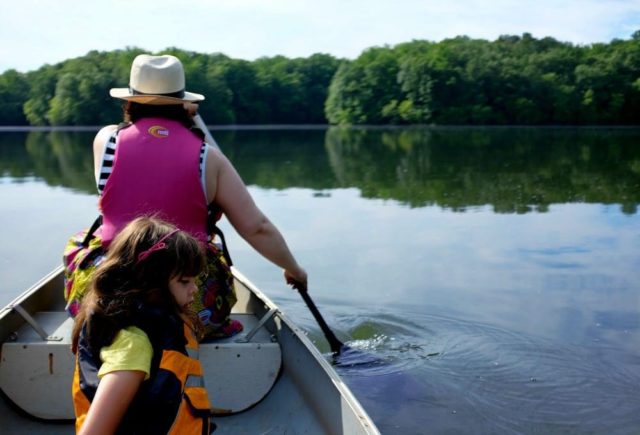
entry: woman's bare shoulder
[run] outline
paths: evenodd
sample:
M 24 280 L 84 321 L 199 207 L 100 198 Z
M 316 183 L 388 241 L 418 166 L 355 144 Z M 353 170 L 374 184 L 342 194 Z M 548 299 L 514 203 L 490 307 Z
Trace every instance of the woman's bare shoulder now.
M 100 129 L 96 135 L 93 144 L 94 150 L 102 150 L 106 142 L 113 132 L 117 129 L 117 125 L 108 125 Z
M 96 139 L 101 138 L 107 138 L 116 130 L 118 126 L 114 124 L 110 125 L 107 125 L 101 128 L 96 135 Z

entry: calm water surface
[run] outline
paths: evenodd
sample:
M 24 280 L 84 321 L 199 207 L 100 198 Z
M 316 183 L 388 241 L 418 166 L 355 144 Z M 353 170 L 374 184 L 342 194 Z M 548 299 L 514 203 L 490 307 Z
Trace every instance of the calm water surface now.
M 276 222 L 310 275 L 310 291 L 337 335 L 349 345 L 381 360 L 381 364 L 336 367 L 382 430 L 389 434 L 448 433 L 640 434 L 640 232 L 640 130 L 620 129 L 332 129 L 307 131 L 213 131 L 223 149 L 241 173 L 260 207 Z M 92 133 L 0 133 L 0 277 L 0 303 L 5 304 L 57 264 L 67 236 L 91 223 L 97 211 L 90 150 Z M 330 350 L 298 295 L 284 286 L 280 272 L 256 254 L 223 222 L 235 264 L 302 326 L 323 352 Z

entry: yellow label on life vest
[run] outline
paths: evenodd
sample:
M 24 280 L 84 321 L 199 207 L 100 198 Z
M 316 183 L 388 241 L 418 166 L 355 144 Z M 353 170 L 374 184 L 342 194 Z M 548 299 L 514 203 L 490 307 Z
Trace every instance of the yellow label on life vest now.
M 165 138 L 169 136 L 169 130 L 165 127 L 157 125 L 153 126 L 148 129 L 149 134 L 157 138 Z

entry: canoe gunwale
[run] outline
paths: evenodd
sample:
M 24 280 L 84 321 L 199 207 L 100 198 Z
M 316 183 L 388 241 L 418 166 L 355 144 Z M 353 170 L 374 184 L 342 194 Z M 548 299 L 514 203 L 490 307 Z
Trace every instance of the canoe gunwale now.
M 56 294 L 62 290 L 62 279 L 63 267 L 59 266 L 53 270 L 10 302 L 10 303 L 0 309 L 0 344 L 8 340 L 15 331 L 27 321 L 14 307 L 19 306 L 23 308 L 27 313 L 32 314 L 38 311 L 51 310 L 64 310 L 62 295 Z
M 367 433 L 374 434 L 379 434 L 379 431 L 365 410 L 328 361 L 307 336 L 305 331 L 300 328 L 284 313 L 260 290 L 247 278 L 240 272 L 236 268 L 231 268 L 235 279 L 244 286 L 258 299 L 266 305 L 265 311 L 272 308 L 277 310 L 275 315 L 281 323 L 279 334 L 283 333 L 283 324 L 290 333 L 291 337 L 296 339 L 306 350 L 320 367 L 323 372 L 332 382 L 333 386 L 344 400 L 343 406 L 346 405 L 357 418 Z M 282 347 L 287 340 L 280 340 Z

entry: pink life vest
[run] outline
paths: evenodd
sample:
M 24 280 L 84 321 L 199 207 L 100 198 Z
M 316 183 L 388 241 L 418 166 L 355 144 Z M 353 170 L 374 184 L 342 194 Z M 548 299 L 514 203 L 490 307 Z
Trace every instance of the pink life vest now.
M 200 178 L 199 164 L 202 140 L 177 121 L 160 118 L 144 118 L 118 132 L 117 144 L 112 172 L 109 176 L 100 199 L 100 207 L 103 219 L 100 235 L 106 247 L 119 231 L 129 222 L 137 217 L 153 215 L 172 223 L 182 230 L 186 231 L 199 240 L 206 242 L 207 202 Z

